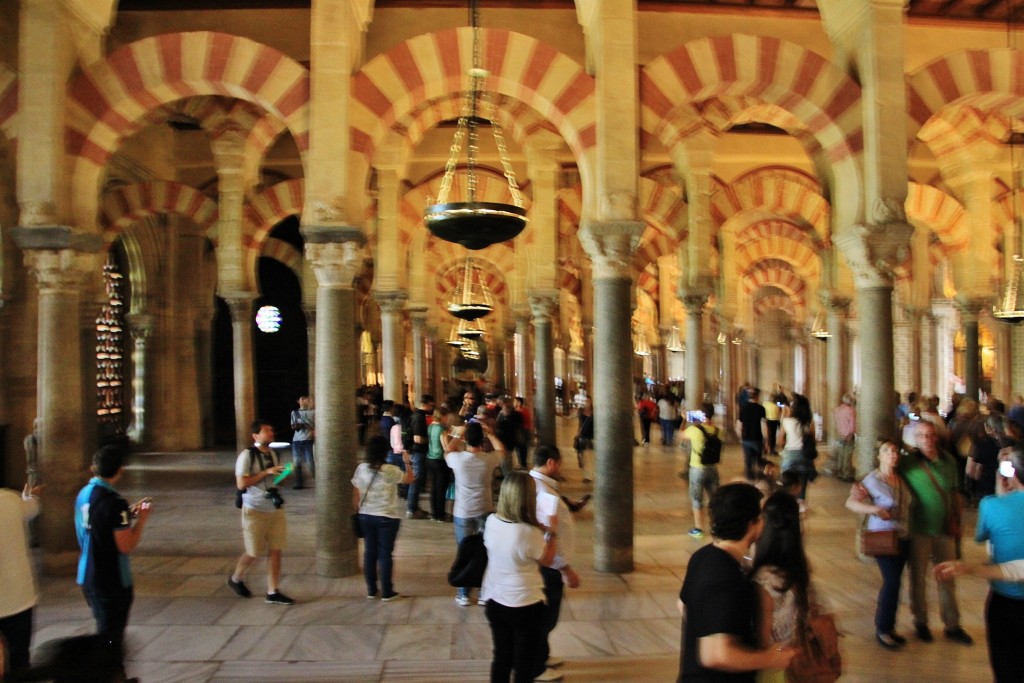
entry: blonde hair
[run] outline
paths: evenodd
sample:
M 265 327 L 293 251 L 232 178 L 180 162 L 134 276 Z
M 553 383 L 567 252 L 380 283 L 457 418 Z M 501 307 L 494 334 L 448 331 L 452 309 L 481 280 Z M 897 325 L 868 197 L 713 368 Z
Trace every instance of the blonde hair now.
M 501 486 L 496 511 L 497 516 L 506 521 L 516 523 L 524 523 L 537 526 L 536 511 L 536 488 L 533 478 L 523 471 L 511 471 L 504 479 Z

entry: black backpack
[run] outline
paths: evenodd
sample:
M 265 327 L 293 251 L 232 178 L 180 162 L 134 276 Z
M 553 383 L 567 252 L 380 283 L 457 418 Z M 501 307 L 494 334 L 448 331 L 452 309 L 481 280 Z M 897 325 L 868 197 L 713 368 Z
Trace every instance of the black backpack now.
M 701 464 L 706 466 L 711 465 L 717 465 L 720 461 L 723 444 L 721 439 L 716 432 L 709 432 L 702 427 L 699 427 L 705 436 L 704 448 L 700 456 Z

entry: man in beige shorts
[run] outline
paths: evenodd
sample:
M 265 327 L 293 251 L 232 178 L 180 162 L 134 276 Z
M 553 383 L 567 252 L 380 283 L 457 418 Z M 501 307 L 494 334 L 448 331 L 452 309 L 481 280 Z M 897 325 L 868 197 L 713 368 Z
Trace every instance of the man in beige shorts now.
M 237 487 L 242 491 L 242 525 L 245 550 L 239 558 L 233 575 L 228 578 L 227 584 L 238 596 L 248 598 L 252 594 L 243 581 L 245 573 L 256 559 L 264 555 L 268 556 L 266 603 L 289 606 L 295 601 L 279 591 L 279 584 L 281 565 L 281 553 L 287 541 L 286 515 L 282 507 L 283 501 L 272 480 L 285 469 L 278 462 L 277 454 L 269 447 L 274 439 L 273 426 L 258 419 L 252 426 L 254 446 L 241 452 L 236 461 L 235 473 Z

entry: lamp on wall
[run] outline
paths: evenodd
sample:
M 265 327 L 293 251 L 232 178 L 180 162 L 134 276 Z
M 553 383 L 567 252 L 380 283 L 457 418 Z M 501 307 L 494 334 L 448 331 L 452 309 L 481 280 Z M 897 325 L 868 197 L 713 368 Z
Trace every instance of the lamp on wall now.
M 673 326 L 670 331 L 665 349 L 670 352 L 677 353 L 685 351 L 685 347 L 680 337 L 680 332 L 678 326 Z
M 472 29 L 473 66 L 468 73 L 470 80 L 470 90 L 466 97 L 464 112 L 459 118 L 436 202 L 424 211 L 424 224 L 440 239 L 460 244 L 468 249 L 477 250 L 514 238 L 523 230 L 527 222 L 523 201 L 508 154 L 500 125 L 491 119 L 481 117 L 480 110 L 487 100 L 487 94 L 481 86 L 490 73 L 482 67 L 477 0 L 470 0 L 470 21 Z M 476 201 L 477 179 L 476 175 L 479 127 L 489 125 L 496 145 L 513 204 Z M 447 203 L 464 138 L 467 146 L 466 187 L 466 202 Z
M 720 332 L 717 337 L 717 343 L 721 345 L 725 345 L 728 341 L 727 336 L 724 332 Z

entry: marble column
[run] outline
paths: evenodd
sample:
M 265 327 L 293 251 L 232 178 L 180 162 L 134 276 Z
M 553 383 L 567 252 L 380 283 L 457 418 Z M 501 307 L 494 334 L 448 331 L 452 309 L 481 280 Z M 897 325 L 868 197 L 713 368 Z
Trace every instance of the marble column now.
M 43 552 L 43 568 L 48 575 L 73 574 L 79 554 L 72 513 L 77 492 L 88 478 L 88 467 L 95 444 L 87 442 L 82 430 L 83 415 L 87 412 L 95 424 L 95 385 L 92 404 L 83 404 L 83 397 L 95 374 L 84 374 L 82 356 L 93 351 L 93 346 L 83 349 L 78 327 L 87 284 L 101 273 L 100 249 L 103 245 L 100 236 L 78 234 L 64 226 L 14 228 L 12 234 L 19 247 L 25 250 L 26 265 L 36 276 L 38 287 L 38 357 L 37 408 L 40 421 L 40 443 L 38 457 L 39 481 L 47 486 L 38 523 L 38 536 Z M 69 335 L 69 322 L 74 332 Z
M 213 373 L 211 360 L 213 344 L 212 325 L 214 313 L 212 308 L 203 307 L 196 310 L 194 314 L 194 342 L 196 350 L 197 389 L 198 411 L 201 423 L 200 429 L 201 442 L 205 448 L 213 447 L 215 440 L 215 427 L 213 419 Z
M 594 314 L 593 385 L 591 392 L 594 404 L 596 473 L 594 491 L 594 566 L 599 572 L 632 572 L 634 565 L 633 533 L 634 525 L 634 477 L 632 457 L 634 441 L 632 384 L 631 291 L 632 285 L 630 263 L 645 224 L 626 220 L 587 224 L 580 230 L 580 239 L 593 264 Z
M 240 295 L 225 296 L 232 320 L 233 374 L 236 444 L 236 451 L 240 451 L 252 445 L 251 423 L 258 418 L 256 411 L 255 366 L 253 343 L 253 295 L 248 293 Z
M 359 230 L 351 228 L 307 227 L 303 229 L 306 257 L 312 262 L 319 286 L 317 291 L 316 348 L 318 380 L 317 389 L 317 438 L 315 442 L 315 458 L 317 462 L 315 559 L 317 574 L 329 577 L 347 576 L 358 572 L 358 546 L 348 521 L 351 505 L 351 487 L 349 481 L 360 459 L 357 431 L 355 427 L 356 403 L 355 393 L 360 383 L 356 354 L 338 351 L 358 346 L 355 331 L 356 309 L 355 276 L 362 264 L 362 249 L 365 239 Z
M 402 317 L 407 296 L 405 292 L 392 290 L 387 292 L 376 292 L 374 296 L 380 306 L 382 333 L 382 362 L 384 399 L 403 404 L 405 398 L 403 389 L 404 381 L 404 352 L 405 348 L 402 321 Z
M 532 367 L 530 349 L 530 316 L 528 308 L 515 311 L 516 331 L 519 343 L 515 360 L 516 384 L 516 394 L 524 397 L 531 396 L 532 379 Z
M 421 396 L 431 392 L 427 389 L 426 380 L 426 369 L 425 354 L 427 309 L 421 308 L 410 309 L 410 316 L 412 331 L 413 375 L 410 392 L 413 398 L 414 404 L 418 404 Z
M 316 353 L 316 309 L 315 305 L 309 306 L 304 305 L 303 310 L 306 324 L 307 336 L 307 370 L 308 374 L 307 391 L 308 395 L 314 397 L 314 406 L 315 404 Z
M 825 403 L 826 417 L 824 421 L 827 426 L 826 440 L 837 433 L 834 418 L 834 409 L 839 405 L 842 396 L 847 390 L 848 371 L 846 358 L 847 336 L 845 332 L 845 319 L 849 308 L 850 300 L 836 294 L 827 292 L 822 294 L 822 302 L 826 309 L 826 322 L 828 331 L 831 336 L 826 343 L 826 357 L 827 381 Z
M 132 342 L 132 362 L 133 374 L 131 382 L 132 407 L 131 405 L 132 418 L 128 428 L 128 436 L 134 444 L 147 444 L 146 408 L 149 403 L 150 390 L 148 380 L 151 373 L 151 354 L 147 353 L 147 342 L 151 338 L 155 325 L 155 318 L 151 314 L 133 313 L 127 316 Z
M 920 392 L 922 387 L 922 362 L 923 358 L 922 349 L 923 340 L 922 327 L 926 312 L 922 309 L 908 308 L 907 313 L 910 323 L 910 345 L 908 362 L 910 371 L 909 380 L 909 386 L 904 389 Z
M 965 339 L 964 377 L 965 383 L 965 397 L 979 401 L 980 393 L 980 348 L 978 306 L 971 302 L 959 305 L 962 329 Z
M 699 292 L 681 293 L 681 298 L 686 309 L 686 350 L 685 367 L 686 371 L 685 384 L 685 401 L 688 409 L 693 410 L 703 402 L 704 388 L 704 358 L 702 337 L 703 325 L 702 310 L 708 299 L 708 294 Z
M 558 307 L 558 291 L 533 291 L 529 296 L 535 339 L 535 354 L 534 361 L 536 384 L 533 405 L 535 430 L 539 444 L 556 445 L 554 378 L 553 315 Z

